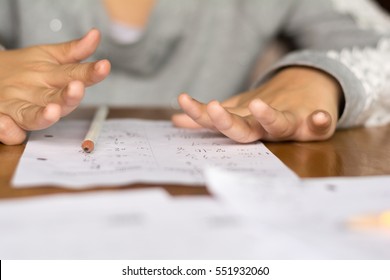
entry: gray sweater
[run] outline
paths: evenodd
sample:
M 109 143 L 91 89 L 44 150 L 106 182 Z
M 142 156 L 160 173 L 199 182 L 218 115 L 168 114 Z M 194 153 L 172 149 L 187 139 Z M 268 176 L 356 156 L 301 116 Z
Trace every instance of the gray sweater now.
M 390 22 L 386 14 L 371 2 L 362 0 L 158 0 L 140 40 L 134 43 L 121 43 L 114 38 L 110 31 L 111 22 L 101 2 L 97 0 L 0 0 L 0 43 L 7 49 L 18 48 L 36 44 L 60 42 L 80 37 L 94 26 L 102 31 L 102 42 L 92 59 L 108 58 L 112 64 L 112 73 L 104 82 L 89 89 L 83 104 L 109 104 L 113 106 L 138 105 L 175 106 L 177 94 L 184 91 L 204 102 L 214 99 L 221 100 L 260 84 L 267 79 L 279 68 L 294 65 L 310 66 L 327 72 L 336 78 L 342 87 L 347 102 L 337 127 L 348 127 L 358 125 L 378 125 L 390 122 Z M 249 83 L 253 67 L 266 46 L 280 34 L 291 39 L 296 49 L 279 61 L 253 84 Z

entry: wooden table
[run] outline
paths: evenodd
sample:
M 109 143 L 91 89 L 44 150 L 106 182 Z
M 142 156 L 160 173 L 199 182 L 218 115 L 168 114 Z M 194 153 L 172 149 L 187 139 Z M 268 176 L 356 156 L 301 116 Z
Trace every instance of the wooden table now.
M 372 128 L 358 128 L 339 131 L 329 141 L 304 143 L 293 142 L 275 143 L 266 143 L 267 147 L 289 167 L 301 177 L 353 176 L 379 175 L 390 174 L 390 125 L 384 127 Z M 0 199 L 41 195 L 68 192 L 78 192 L 73 190 L 66 190 L 61 188 L 45 187 L 18 189 L 13 189 L 10 182 L 19 160 L 23 152 L 25 145 L 7 146 L 0 144 Z M 162 108 L 138 108 L 136 109 L 111 109 L 109 118 L 115 118 L 132 117 L 148 119 L 168 119 L 174 111 Z M 174 185 L 164 185 L 167 191 L 175 195 L 208 195 L 206 187 L 192 188 Z M 79 110 L 67 118 L 91 118 L 93 110 L 84 108 Z M 115 188 L 132 188 L 149 187 L 142 184 L 134 184 L 128 186 Z M 99 188 L 99 191 L 107 191 L 113 188 Z M 86 191 L 96 191 L 96 189 Z

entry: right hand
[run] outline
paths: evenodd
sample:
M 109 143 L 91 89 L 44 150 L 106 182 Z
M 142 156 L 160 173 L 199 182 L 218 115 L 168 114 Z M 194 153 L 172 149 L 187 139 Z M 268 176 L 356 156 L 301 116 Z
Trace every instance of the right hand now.
M 79 105 L 84 95 L 85 87 L 96 84 L 106 78 L 110 71 L 110 64 L 108 60 L 101 60 L 93 62 L 79 63 L 94 53 L 100 41 L 100 34 L 98 30 L 92 29 L 81 39 L 59 44 L 43 45 L 14 50 L 0 51 L 0 142 L 10 145 L 19 144 L 23 142 L 26 136 L 26 131 L 44 129 L 54 124 L 63 116 L 67 115 Z
M 248 143 L 260 140 L 271 141 L 320 141 L 328 139 L 334 134 L 340 110 L 344 103 L 342 89 L 337 80 L 325 72 L 309 67 L 291 66 L 278 71 L 273 77 L 263 84 L 249 91 L 238 94 L 220 103 L 214 100 L 207 104 L 199 102 L 187 94 L 181 94 L 178 99 L 180 105 L 185 113 L 172 116 L 172 121 L 176 126 L 189 128 L 202 127 L 218 131 L 233 140 L 240 143 Z

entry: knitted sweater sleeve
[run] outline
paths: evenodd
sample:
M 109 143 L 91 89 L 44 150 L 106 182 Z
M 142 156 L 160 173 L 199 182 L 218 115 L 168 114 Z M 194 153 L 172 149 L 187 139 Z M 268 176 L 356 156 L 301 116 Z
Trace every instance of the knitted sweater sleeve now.
M 345 99 L 345 107 L 338 123 L 338 128 L 343 128 L 361 125 L 370 126 L 390 123 L 390 21 L 387 13 L 373 2 L 366 0 L 301 0 L 295 2 L 288 17 L 285 22 L 283 30 L 287 36 L 293 38 L 298 49 L 288 54 L 275 64 L 254 86 L 257 86 L 271 77 L 274 73 L 282 68 L 297 65 L 311 67 L 324 71 L 336 78 L 342 88 Z

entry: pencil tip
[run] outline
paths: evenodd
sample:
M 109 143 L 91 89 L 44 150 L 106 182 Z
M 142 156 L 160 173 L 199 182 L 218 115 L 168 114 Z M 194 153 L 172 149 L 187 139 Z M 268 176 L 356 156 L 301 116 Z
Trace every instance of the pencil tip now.
M 90 153 L 91 152 L 94 150 L 94 142 L 90 140 L 84 140 L 81 146 L 84 152 Z

